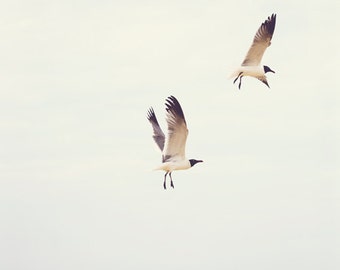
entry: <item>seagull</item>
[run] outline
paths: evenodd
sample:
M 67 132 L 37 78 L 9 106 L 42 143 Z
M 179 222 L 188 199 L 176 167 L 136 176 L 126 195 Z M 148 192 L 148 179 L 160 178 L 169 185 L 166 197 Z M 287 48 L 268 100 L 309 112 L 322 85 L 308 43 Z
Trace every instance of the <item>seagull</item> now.
M 185 156 L 185 147 L 188 131 L 183 111 L 178 101 L 174 96 L 171 96 L 166 99 L 165 107 L 166 105 L 166 119 L 168 127 L 167 136 L 166 138 L 158 122 L 156 116 L 152 107 L 148 110 L 147 117 L 153 128 L 153 137 L 156 143 L 162 152 L 162 164 L 154 170 L 163 170 L 165 171 L 163 187 L 166 189 L 166 178 L 168 174 L 171 181 L 171 187 L 174 188 L 173 180 L 171 175 L 174 170 L 184 170 L 193 167 L 196 163 L 203 162 L 202 160 L 188 159 Z
M 271 44 L 271 40 L 274 32 L 276 20 L 276 14 L 272 14 L 259 28 L 254 37 L 253 42 L 243 62 L 239 68 L 232 74 L 232 77 L 237 76 L 233 83 L 235 83 L 239 78 L 239 83 L 238 88 L 241 89 L 241 81 L 243 76 L 251 76 L 257 78 L 265 84 L 270 88 L 265 74 L 268 72 L 276 73 L 266 65 L 260 66 L 261 60 L 265 51 Z

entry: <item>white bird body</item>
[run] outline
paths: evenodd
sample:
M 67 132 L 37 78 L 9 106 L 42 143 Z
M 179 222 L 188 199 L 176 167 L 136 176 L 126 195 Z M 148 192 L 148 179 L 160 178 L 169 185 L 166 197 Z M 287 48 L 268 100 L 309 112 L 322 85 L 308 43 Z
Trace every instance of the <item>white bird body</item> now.
M 241 87 L 241 83 L 242 77 L 247 76 L 253 77 L 258 79 L 269 87 L 265 73 L 270 72 L 276 73 L 267 66 L 261 65 L 261 61 L 265 51 L 271 44 L 271 40 L 274 32 L 276 21 L 276 14 L 272 14 L 272 16 L 270 17 L 263 23 L 261 25 L 254 37 L 253 42 L 247 53 L 247 54 L 242 64 L 230 77 L 236 77 L 234 84 L 239 78 L 239 90 Z
M 149 109 L 147 117 L 153 128 L 153 137 L 156 143 L 162 152 L 162 164 L 158 166 L 155 170 L 163 170 L 166 172 L 164 176 L 164 189 L 166 189 L 166 177 L 168 173 L 171 180 L 171 186 L 174 187 L 171 174 L 174 170 L 184 170 L 190 168 L 199 162 L 203 162 L 202 160 L 188 159 L 185 156 L 185 147 L 188 131 L 183 111 L 179 103 L 175 97 L 171 96 L 166 99 L 166 119 L 168 126 L 168 133 L 166 138 L 158 123 L 156 116 L 152 108 Z
M 263 68 L 264 67 L 259 65 L 257 66 L 240 66 L 232 75 L 232 77 L 238 76 L 238 74 L 242 73 L 243 76 L 247 76 L 256 77 L 254 78 L 262 77 L 266 78 L 265 73 Z
M 172 159 L 159 165 L 159 166 L 154 169 L 155 170 L 163 170 L 167 172 L 171 172 L 177 170 L 185 170 L 190 168 L 191 166 L 191 165 L 188 159 L 186 158 L 182 159 Z

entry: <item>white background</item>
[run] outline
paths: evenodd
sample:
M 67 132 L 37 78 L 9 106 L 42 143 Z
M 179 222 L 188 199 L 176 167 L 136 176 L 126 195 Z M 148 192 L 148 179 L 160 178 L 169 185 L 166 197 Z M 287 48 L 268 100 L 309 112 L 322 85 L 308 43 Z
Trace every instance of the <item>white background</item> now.
M 339 125 L 339 1 L 329 1 L 222 1 L 15 1 L 1 1 L 0 15 L 0 269 L 7 269 L 279 269 L 340 269 L 340 256 Z M 160 163 L 161 156 L 151 137 L 152 129 L 146 118 L 147 109 L 152 105 L 164 130 L 164 100 L 170 95 L 177 97 L 183 108 L 188 125 L 187 157 L 205 160 L 190 170 L 172 173 L 176 189 L 162 190 L 163 172 L 151 170 Z M 277 72 L 268 74 L 269 89 L 257 79 L 244 78 L 241 92 L 228 78 L 234 67 L 241 63 L 260 24 L 273 13 L 277 13 L 277 24 L 271 45 L 266 52 L 262 62 Z

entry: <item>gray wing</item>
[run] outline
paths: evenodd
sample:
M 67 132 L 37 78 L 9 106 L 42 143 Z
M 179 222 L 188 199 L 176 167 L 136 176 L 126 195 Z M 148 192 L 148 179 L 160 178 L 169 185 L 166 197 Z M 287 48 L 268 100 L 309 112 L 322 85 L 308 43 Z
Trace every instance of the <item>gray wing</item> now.
M 168 160 L 177 156 L 180 158 L 185 158 L 185 148 L 188 131 L 183 111 L 178 101 L 175 97 L 171 96 L 166 99 L 166 111 L 167 115 L 166 119 L 168 126 L 168 135 L 165 142 L 165 147 L 163 153 L 163 162 Z
M 160 127 L 153 109 L 152 106 L 148 111 L 147 118 L 151 124 L 153 128 L 153 138 L 160 149 L 162 152 L 164 148 L 165 136 L 163 132 Z
M 272 37 L 274 32 L 276 21 L 276 14 L 272 14 L 260 27 L 256 33 L 255 38 L 254 36 L 253 42 L 242 64 L 242 66 L 252 65 L 256 66 L 260 64 L 264 53 L 266 49 L 270 46 Z

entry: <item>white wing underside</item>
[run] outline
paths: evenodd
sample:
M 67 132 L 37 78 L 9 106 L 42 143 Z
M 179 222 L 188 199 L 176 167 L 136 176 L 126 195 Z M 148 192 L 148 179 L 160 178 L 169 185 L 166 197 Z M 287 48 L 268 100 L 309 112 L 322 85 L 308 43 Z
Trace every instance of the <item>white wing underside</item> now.
M 188 134 L 188 131 L 186 123 L 183 112 L 179 103 L 173 96 L 172 96 L 167 99 L 166 108 L 166 119 L 168 126 L 168 132 L 167 136 L 165 140 L 163 155 L 163 162 L 170 160 L 179 160 L 185 158 L 185 147 Z
M 270 44 L 270 41 L 269 43 L 265 42 L 255 42 L 257 43 L 253 43 L 246 56 L 242 64 L 242 66 L 248 65 L 251 66 L 256 66 L 260 65 L 261 61 L 265 51 Z
M 185 157 L 185 148 L 188 132 L 187 126 L 186 125 L 184 121 L 177 122 L 179 121 L 174 120 L 172 115 L 168 114 L 167 120 L 168 124 L 168 136 L 166 137 L 164 150 L 163 153 L 163 161 L 170 159 L 174 160 L 175 159 L 184 159 Z

